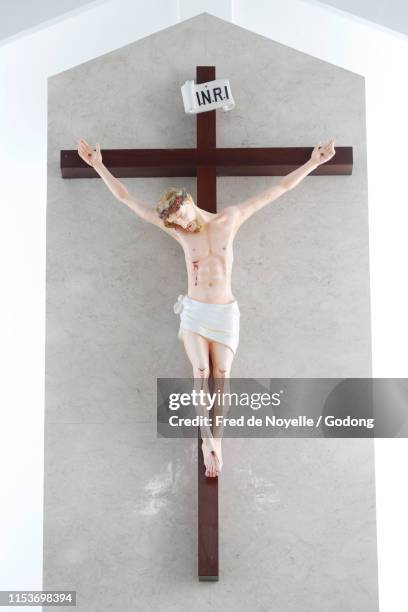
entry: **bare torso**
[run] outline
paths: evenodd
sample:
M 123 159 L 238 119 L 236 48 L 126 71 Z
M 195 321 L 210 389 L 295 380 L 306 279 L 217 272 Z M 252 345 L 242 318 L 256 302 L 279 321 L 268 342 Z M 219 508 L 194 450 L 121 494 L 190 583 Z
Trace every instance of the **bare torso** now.
M 206 221 L 203 231 L 196 233 L 185 233 L 179 232 L 178 239 L 184 251 L 188 277 L 188 296 L 201 302 L 223 304 L 233 302 L 235 298 L 232 292 L 231 285 L 233 258 L 233 241 L 236 233 L 235 216 L 229 208 L 219 213 L 210 213 L 200 210 Z

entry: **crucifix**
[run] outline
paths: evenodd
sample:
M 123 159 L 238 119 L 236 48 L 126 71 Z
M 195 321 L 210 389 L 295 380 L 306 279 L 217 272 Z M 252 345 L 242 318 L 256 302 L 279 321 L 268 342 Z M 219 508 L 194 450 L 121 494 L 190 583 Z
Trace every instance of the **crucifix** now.
M 210 214 L 217 214 L 217 176 L 283 176 L 293 171 L 307 161 L 311 151 L 310 147 L 216 148 L 216 110 L 196 114 L 196 147 L 189 149 L 119 149 L 103 150 L 103 158 L 105 166 L 110 169 L 114 177 L 197 177 L 197 202 L 200 209 Z M 201 445 L 202 441 L 199 435 L 198 444 L 198 576 L 200 581 L 215 581 L 219 579 L 218 536 L 218 477 L 207 477 Z M 76 150 L 60 150 L 60 165 L 63 178 L 91 178 L 99 176 L 94 167 L 81 159 Z M 352 174 L 353 156 L 352 147 L 337 147 L 335 157 L 309 171 L 312 175 L 348 175 Z M 196 84 L 204 83 L 215 80 L 215 66 L 196 66 Z M 170 212 L 175 220 L 178 206 L 167 209 L 163 208 L 161 212 Z M 124 192 L 122 201 L 129 203 Z M 194 263 L 196 271 L 198 260 Z

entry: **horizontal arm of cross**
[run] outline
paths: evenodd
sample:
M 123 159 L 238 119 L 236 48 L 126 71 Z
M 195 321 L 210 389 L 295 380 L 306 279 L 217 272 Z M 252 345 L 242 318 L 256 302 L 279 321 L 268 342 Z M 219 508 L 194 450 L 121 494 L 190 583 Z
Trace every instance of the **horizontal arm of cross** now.
M 232 148 L 186 149 L 110 149 L 102 150 L 103 164 L 117 177 L 196 177 L 198 167 L 216 167 L 216 176 L 283 176 L 307 162 L 314 148 L 308 147 L 279 148 Z M 99 176 L 94 169 L 79 157 L 77 150 L 62 150 L 59 155 L 62 178 L 91 178 Z M 348 175 L 352 174 L 353 158 L 353 147 L 337 147 L 334 157 L 311 172 L 310 175 Z

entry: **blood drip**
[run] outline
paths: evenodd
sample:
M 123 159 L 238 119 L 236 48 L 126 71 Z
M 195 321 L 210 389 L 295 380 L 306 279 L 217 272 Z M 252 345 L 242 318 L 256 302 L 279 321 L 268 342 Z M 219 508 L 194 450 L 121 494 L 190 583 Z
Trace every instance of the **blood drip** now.
M 193 268 L 196 273 L 195 280 L 195 286 L 197 286 L 198 282 L 197 283 L 198 275 L 198 266 L 199 260 L 191 262 L 193 263 Z

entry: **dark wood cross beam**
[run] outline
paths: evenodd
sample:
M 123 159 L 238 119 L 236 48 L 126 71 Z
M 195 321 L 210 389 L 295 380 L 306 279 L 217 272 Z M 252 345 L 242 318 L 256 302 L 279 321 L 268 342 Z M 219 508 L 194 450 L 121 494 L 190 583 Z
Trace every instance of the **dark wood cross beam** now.
M 219 577 L 219 558 L 218 495 L 218 477 L 211 478 L 205 476 L 205 467 L 201 445 L 203 440 L 199 434 L 198 439 L 197 473 L 198 483 L 198 576 L 200 581 L 217 581 Z M 210 212 L 217 212 L 217 165 L 204 163 L 197 167 L 197 205 Z M 196 148 L 198 155 L 216 152 L 216 110 L 197 114 L 196 133 Z M 215 80 L 216 76 L 215 66 L 196 66 L 196 83 L 202 83 Z M 212 419 L 214 418 L 214 407 L 207 415 Z M 210 374 L 210 386 L 214 379 Z M 212 365 L 210 356 L 210 372 L 212 372 Z
M 198 166 L 215 166 L 217 176 L 283 176 L 305 163 L 310 157 L 312 147 L 258 148 L 168 149 L 106 149 L 102 150 L 104 163 L 116 177 L 196 177 Z M 352 147 L 336 147 L 336 154 L 329 160 L 312 171 L 310 175 L 347 175 L 352 173 L 353 158 Z M 63 178 L 95 178 L 99 176 L 95 170 L 80 158 L 76 150 L 61 150 L 60 164 Z M 197 119 L 202 117 L 214 111 L 197 114 Z
M 309 159 L 313 148 L 306 147 L 234 148 L 217 148 L 213 146 L 198 147 L 190 149 L 106 149 L 102 151 L 104 164 L 117 177 L 197 177 L 198 167 L 215 167 L 216 176 L 283 176 L 302 165 Z M 329 160 L 312 171 L 309 175 L 352 175 L 353 157 L 352 146 L 336 147 L 336 154 Z M 98 173 L 78 156 L 77 150 L 60 150 L 60 165 L 63 178 L 98 178 Z M 197 131 L 202 118 L 216 111 L 208 111 L 197 115 Z
M 197 203 L 199 207 L 210 212 L 217 212 L 217 202 L 216 183 L 217 176 L 279 176 L 287 174 L 305 163 L 310 157 L 313 148 L 307 147 L 277 148 L 216 148 L 216 110 L 196 114 L 197 148 L 187 149 L 119 149 L 102 151 L 104 164 L 116 177 L 197 177 Z M 198 576 L 200 580 L 218 580 L 219 574 L 218 539 L 218 478 L 206 478 L 202 452 L 200 430 L 198 430 Z M 329 160 L 312 171 L 310 175 L 348 175 L 352 174 L 353 156 L 352 147 L 336 147 L 336 154 Z M 60 155 L 60 165 L 63 178 L 91 178 L 99 176 L 96 171 L 79 157 L 77 150 L 61 150 Z M 196 84 L 216 80 L 215 66 L 197 66 L 196 71 Z

